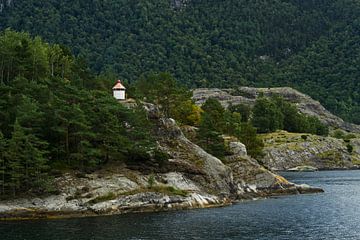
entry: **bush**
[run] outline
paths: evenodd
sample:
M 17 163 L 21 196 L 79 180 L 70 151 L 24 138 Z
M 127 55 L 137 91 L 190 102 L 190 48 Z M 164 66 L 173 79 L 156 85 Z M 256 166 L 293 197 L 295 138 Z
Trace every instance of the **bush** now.
M 336 130 L 332 133 L 332 137 L 339 139 L 343 139 L 345 138 L 345 134 L 342 130 L 338 129 Z
M 263 97 L 257 99 L 255 105 L 253 109 L 253 117 L 252 121 L 253 125 L 257 128 L 258 132 L 262 133 L 266 133 L 273 132 L 279 129 L 283 129 L 283 126 L 284 116 L 280 109 L 279 108 L 274 102 L 267 98 Z
M 163 166 L 169 158 L 169 155 L 168 154 L 164 152 L 159 150 L 155 150 L 154 154 L 154 158 L 157 163 L 159 163 L 160 166 Z

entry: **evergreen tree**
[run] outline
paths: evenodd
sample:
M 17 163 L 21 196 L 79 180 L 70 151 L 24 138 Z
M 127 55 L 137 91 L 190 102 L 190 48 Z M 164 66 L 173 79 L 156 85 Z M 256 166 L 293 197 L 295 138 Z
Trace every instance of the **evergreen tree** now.
M 207 125 L 212 127 L 215 131 L 219 132 L 223 132 L 223 131 L 225 127 L 225 120 L 224 118 L 225 110 L 217 99 L 213 98 L 210 98 L 206 100 L 206 101 L 202 106 L 203 111 L 208 115 L 208 117 L 207 121 L 208 121 Z
M 235 129 L 234 134 L 246 147 L 248 155 L 249 155 L 255 158 L 261 157 L 263 153 L 262 150 L 264 146 L 262 140 L 258 137 L 256 128 L 254 128 L 249 122 L 247 123 L 242 123 L 241 126 Z
M 98 84 L 90 77 L 87 82 L 88 68 L 83 66 L 81 59 L 75 58 L 61 45 L 48 47 L 48 67 L 44 66 L 44 54 L 36 39 L 29 39 L 29 35 L 22 33 L 15 34 L 6 28 L 29 31 L 31 35 L 40 35 L 49 42 L 57 42 L 71 47 L 72 52 L 79 56 L 85 56 L 94 72 L 114 72 L 128 82 L 133 82 L 145 73 L 169 71 L 177 79 L 189 87 L 229 87 L 249 85 L 261 87 L 284 86 L 294 87 L 320 101 L 328 109 L 349 121 L 360 123 L 360 96 L 358 92 L 360 74 L 358 70 L 360 55 L 359 35 L 358 27 L 360 6 L 357 0 L 287 1 L 282 0 L 264 1 L 233 0 L 221 1 L 192 1 L 187 4 L 186 11 L 176 11 L 171 5 L 172 1 L 159 1 L 109 0 L 106 5 L 95 1 L 79 0 L 75 5 L 68 1 L 47 0 L 45 4 L 39 4 L 37 0 L 17 1 L 9 7 L 5 3 L 0 16 L 0 31 L 5 31 L 0 38 L 0 82 L 10 82 L 19 75 L 34 81 L 42 76 L 44 72 L 49 71 L 51 75 L 74 81 L 78 87 L 82 86 L 93 89 Z M 110 78 L 98 85 L 103 86 L 114 79 Z M 59 16 L 68 16 L 62 20 Z M 71 75 L 75 71 L 77 76 Z
M 252 111 L 250 106 L 243 104 L 239 104 L 237 105 L 230 105 L 228 109 L 232 112 L 236 112 L 240 114 L 241 116 L 241 121 L 244 122 L 248 122 L 250 120 L 251 114 Z
M 253 109 L 253 116 L 252 121 L 253 125 L 257 128 L 258 132 L 263 133 L 273 132 L 279 129 L 283 129 L 283 121 L 284 117 L 281 111 L 277 105 L 272 101 L 270 99 L 263 97 L 261 97 L 257 99 Z
M 46 177 L 46 170 L 47 168 L 44 148 L 46 147 L 46 143 L 42 141 L 32 134 L 26 134 L 24 129 L 16 119 L 14 126 L 14 128 L 11 139 L 9 141 L 8 147 L 5 158 L 7 159 L 8 165 L 6 166 L 8 175 L 8 182 L 7 186 L 11 189 L 14 195 L 21 189 L 28 189 L 34 188 L 37 190 L 41 190 L 43 181 Z
M 34 100 L 26 96 L 22 95 L 20 95 L 20 103 L 17 105 L 16 110 L 16 117 L 19 124 L 23 127 L 26 132 L 27 133 L 31 133 L 36 135 L 39 136 L 41 131 L 41 127 L 43 123 L 43 119 L 44 115 L 40 110 L 39 108 L 39 104 Z
M 212 115 L 206 112 L 202 113 L 202 118 L 198 132 L 198 144 L 205 150 L 209 153 L 221 159 L 224 157 L 226 152 L 223 138 L 221 132 L 218 132 L 216 128 L 214 126 L 214 120 Z
M 164 72 L 157 74 L 151 74 L 138 80 L 135 86 L 137 90 L 136 96 L 141 99 L 159 105 L 165 116 L 170 117 L 178 116 L 179 107 L 185 102 L 189 100 L 191 96 L 191 92 L 181 85 L 177 83 L 175 79 L 169 73 Z
M 224 115 L 224 120 L 223 133 L 229 134 L 232 135 L 234 134 L 234 130 L 240 127 L 241 123 L 241 117 L 240 113 L 236 112 L 233 112 L 233 113 L 227 110 L 225 110 Z

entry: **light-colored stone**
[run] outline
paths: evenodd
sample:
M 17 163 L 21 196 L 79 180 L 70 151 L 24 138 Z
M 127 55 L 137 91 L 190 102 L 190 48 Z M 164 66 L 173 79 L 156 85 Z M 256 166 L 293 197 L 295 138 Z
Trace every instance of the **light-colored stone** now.
M 288 171 L 299 172 L 313 172 L 319 170 L 315 167 L 309 166 L 299 166 L 292 168 L 288 169 Z
M 229 149 L 232 154 L 242 157 L 247 156 L 247 151 L 246 147 L 243 143 L 239 142 L 230 142 L 229 145 Z

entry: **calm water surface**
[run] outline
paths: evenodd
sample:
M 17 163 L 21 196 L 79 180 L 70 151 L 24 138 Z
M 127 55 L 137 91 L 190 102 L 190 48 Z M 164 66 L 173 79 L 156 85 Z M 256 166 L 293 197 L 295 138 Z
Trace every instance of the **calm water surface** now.
M 223 208 L 162 213 L 136 214 L 106 217 L 43 221 L 7 222 L 0 222 L 0 240 L 20 239 L 33 240 L 78 240 L 101 239 L 106 240 L 129 239 L 155 239 L 159 240 L 176 239 L 314 239 L 360 239 L 360 171 L 334 171 L 332 172 L 300 173 L 284 173 L 285 177 L 294 182 L 307 184 L 324 188 L 326 193 L 322 194 L 291 196 L 243 203 Z

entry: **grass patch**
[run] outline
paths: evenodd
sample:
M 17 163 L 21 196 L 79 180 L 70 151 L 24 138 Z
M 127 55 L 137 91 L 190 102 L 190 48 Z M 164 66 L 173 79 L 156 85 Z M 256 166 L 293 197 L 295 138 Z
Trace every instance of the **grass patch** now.
M 111 192 L 105 195 L 97 197 L 98 198 L 93 199 L 88 202 L 90 204 L 96 204 L 102 202 L 113 200 L 121 196 L 129 196 L 141 193 L 153 192 L 162 193 L 167 195 L 176 196 L 180 196 L 184 197 L 188 196 L 188 192 L 184 190 L 178 189 L 172 186 L 164 185 L 158 185 L 154 186 L 145 188 L 141 188 L 129 191 L 116 194 Z

